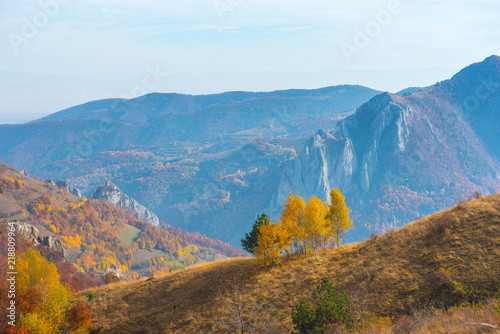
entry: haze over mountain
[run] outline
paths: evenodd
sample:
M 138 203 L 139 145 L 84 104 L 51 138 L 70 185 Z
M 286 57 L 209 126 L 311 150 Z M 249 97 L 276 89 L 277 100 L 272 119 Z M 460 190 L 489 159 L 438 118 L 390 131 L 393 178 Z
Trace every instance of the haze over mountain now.
M 158 215 L 162 222 L 237 244 L 258 213 L 266 210 L 275 216 L 289 192 L 295 192 L 307 199 L 314 194 L 325 200 L 328 187 L 340 187 L 352 211 L 355 229 L 350 238 L 357 241 L 370 233 L 403 225 L 417 216 L 432 213 L 448 206 L 471 191 L 492 193 L 500 191 L 500 120 L 500 57 L 492 56 L 484 61 L 467 67 L 451 79 L 423 89 L 410 88 L 395 95 L 382 93 L 358 86 L 341 86 L 309 91 L 297 90 L 262 93 L 235 92 L 216 95 L 194 96 L 171 94 L 152 94 L 131 100 L 114 99 L 92 102 L 62 111 L 28 124 L 0 126 L 0 160 L 39 177 L 68 180 L 87 194 L 105 179 L 109 179 L 121 189 Z
M 61 165 L 54 166 L 54 161 L 66 160 L 64 170 L 70 169 L 74 159 L 86 158 L 98 152 L 134 149 L 155 146 L 176 150 L 175 142 L 188 142 L 188 149 L 199 146 L 191 143 L 225 144 L 234 147 L 241 147 L 240 140 L 247 141 L 249 138 L 287 136 L 297 137 L 309 135 L 321 126 L 333 126 L 340 117 L 353 112 L 356 108 L 379 92 L 364 87 L 354 86 L 340 86 L 310 91 L 306 90 L 281 91 L 269 93 L 248 93 L 236 92 L 217 95 L 195 96 L 172 94 L 151 94 L 132 100 L 111 100 L 97 101 L 63 111 L 34 122 L 23 125 L 1 126 L 0 138 L 4 144 L 0 150 L 0 158 L 15 166 L 26 165 L 36 176 L 39 170 L 49 169 L 49 176 L 60 174 Z

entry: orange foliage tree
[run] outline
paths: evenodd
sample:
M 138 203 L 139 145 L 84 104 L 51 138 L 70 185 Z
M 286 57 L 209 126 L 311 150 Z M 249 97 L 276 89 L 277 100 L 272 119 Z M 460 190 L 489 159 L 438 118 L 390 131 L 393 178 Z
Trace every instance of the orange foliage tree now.
M 91 326 L 92 313 L 91 309 L 87 305 L 86 303 L 82 302 L 78 302 L 69 310 L 67 320 L 69 327 L 72 331 L 79 331 L 77 330 L 83 331 L 87 330 Z
M 280 233 L 282 230 L 279 225 L 276 225 L 271 222 L 269 224 L 265 224 L 260 226 L 257 240 L 258 240 L 257 247 L 256 245 L 254 255 L 260 263 L 264 266 L 270 266 L 281 263 L 280 262 L 279 258 L 284 250 L 281 242 L 280 241 Z

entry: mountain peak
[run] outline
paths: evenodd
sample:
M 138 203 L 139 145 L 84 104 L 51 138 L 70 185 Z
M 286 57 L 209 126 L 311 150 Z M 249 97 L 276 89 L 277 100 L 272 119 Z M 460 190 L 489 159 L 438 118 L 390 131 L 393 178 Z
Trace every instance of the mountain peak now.
M 484 61 L 472 64 L 466 67 L 460 71 L 449 80 L 445 81 L 446 84 L 454 86 L 458 85 L 467 86 L 477 86 L 480 80 L 484 80 L 488 78 L 500 78 L 500 56 L 492 55 L 484 60 Z
M 400 98 L 399 97 L 388 92 L 384 92 L 374 97 L 360 107 L 358 109 L 355 114 L 345 119 L 345 120 L 361 118 L 368 122 L 374 119 L 378 113 L 385 109 L 388 106 L 396 101 L 396 98 Z M 343 122 L 338 123 L 342 124 Z
M 110 180 L 105 180 L 99 188 L 103 188 L 104 187 L 108 188 L 110 187 L 114 188 L 118 188 L 117 186 L 113 184 Z
M 500 63 L 500 56 L 494 55 L 488 57 L 483 61 L 485 62 L 494 63 L 498 63 L 496 64 Z
M 432 89 L 438 94 L 450 94 L 458 103 L 462 105 L 466 116 L 470 114 L 477 114 L 481 104 L 488 101 L 491 96 L 496 95 L 500 88 L 500 56 L 492 55 L 481 62 L 475 63 L 468 66 L 461 70 L 450 79 L 436 84 Z
M 315 133 L 317 134 L 315 135 L 319 136 L 324 139 L 329 136 L 331 136 L 328 132 L 322 129 L 321 129 Z
M 376 96 L 366 103 L 375 104 L 377 104 L 383 106 L 385 106 L 391 103 L 392 102 L 394 102 L 397 96 L 388 92 L 384 92 Z

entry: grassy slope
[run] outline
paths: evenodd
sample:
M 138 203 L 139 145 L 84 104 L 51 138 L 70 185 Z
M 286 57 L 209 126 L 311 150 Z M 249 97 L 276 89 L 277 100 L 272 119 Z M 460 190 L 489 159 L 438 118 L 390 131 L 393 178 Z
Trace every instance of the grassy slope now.
M 415 222 L 403 228 L 363 242 L 304 256 L 287 259 L 283 265 L 269 270 L 260 268 L 253 259 L 242 259 L 196 267 L 162 277 L 96 290 L 98 298 L 93 304 L 95 317 L 93 326 L 107 333 L 208 333 L 221 331 L 215 320 L 220 305 L 215 302 L 213 288 L 222 279 L 238 276 L 244 286 L 244 300 L 254 300 L 259 305 L 257 317 L 262 321 L 273 320 L 279 324 L 278 332 L 290 332 L 292 328 L 290 315 L 292 308 L 303 297 L 308 297 L 321 278 L 328 277 L 335 283 L 342 286 L 349 294 L 365 301 L 365 305 L 373 316 L 399 316 L 429 305 L 448 306 L 464 301 L 472 301 L 490 296 L 499 289 L 500 279 L 500 194 L 485 198 L 480 198 Z M 85 299 L 85 294 L 79 294 L 74 299 Z
M 118 234 L 118 238 L 123 245 L 127 247 L 129 247 L 134 242 L 138 239 L 142 231 L 134 226 L 128 225 Z

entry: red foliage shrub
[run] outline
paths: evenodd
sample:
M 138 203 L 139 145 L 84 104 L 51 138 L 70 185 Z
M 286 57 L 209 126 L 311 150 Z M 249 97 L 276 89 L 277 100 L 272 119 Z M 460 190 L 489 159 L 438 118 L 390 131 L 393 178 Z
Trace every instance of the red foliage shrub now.
M 90 327 L 91 323 L 92 315 L 92 310 L 88 307 L 86 303 L 82 302 L 79 302 L 71 308 L 68 312 L 67 321 L 70 329 L 74 331 L 80 329 L 86 329 Z
M 31 334 L 28 331 L 23 328 L 22 327 L 18 329 L 18 328 L 14 326 L 9 326 L 5 331 L 5 333 L 10 334 Z

